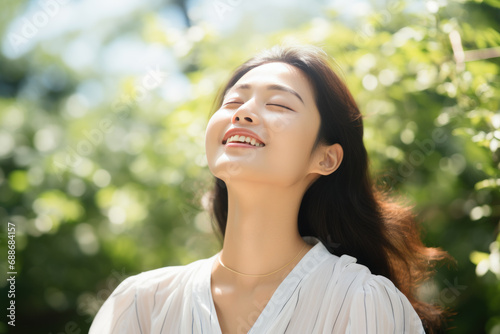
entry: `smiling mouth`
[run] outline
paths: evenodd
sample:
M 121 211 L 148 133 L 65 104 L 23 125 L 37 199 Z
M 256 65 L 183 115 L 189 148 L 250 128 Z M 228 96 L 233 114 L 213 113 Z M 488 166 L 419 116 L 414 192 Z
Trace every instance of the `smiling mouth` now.
M 232 147 L 249 148 L 253 148 L 258 149 L 256 148 L 261 148 L 264 146 L 257 146 L 246 143 L 236 142 L 231 142 L 223 145 L 226 147 Z
M 226 140 L 222 142 L 223 145 L 240 146 L 260 147 L 264 147 L 266 145 L 263 143 L 259 143 L 256 139 L 251 137 L 235 135 L 230 137 Z

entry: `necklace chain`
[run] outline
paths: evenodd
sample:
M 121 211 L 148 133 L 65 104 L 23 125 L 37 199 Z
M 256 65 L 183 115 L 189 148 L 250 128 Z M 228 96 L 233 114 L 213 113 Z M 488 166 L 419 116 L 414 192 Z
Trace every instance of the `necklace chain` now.
M 306 247 L 306 245 L 304 245 L 304 246 L 294 258 L 290 261 L 280 268 L 270 273 L 266 274 L 247 274 L 239 272 L 228 267 L 222 263 L 220 256 L 220 253 L 218 256 L 218 260 L 221 266 L 228 270 L 232 272 L 243 276 L 254 277 L 262 277 L 269 276 L 278 272 L 284 269 L 298 257 Z

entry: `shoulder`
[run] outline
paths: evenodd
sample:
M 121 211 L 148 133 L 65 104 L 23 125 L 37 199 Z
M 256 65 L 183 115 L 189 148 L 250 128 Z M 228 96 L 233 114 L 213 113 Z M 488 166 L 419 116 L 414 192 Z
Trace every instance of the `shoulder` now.
M 186 265 L 165 267 L 144 272 L 127 278 L 118 285 L 102 306 L 94 319 L 89 333 L 131 333 L 143 331 L 148 328 L 153 308 L 159 299 L 165 299 L 169 298 L 176 303 L 182 303 L 182 299 L 187 297 L 185 293 L 195 281 L 200 279 L 198 273 L 210 259 L 202 259 Z
M 344 258 L 343 275 L 346 280 L 345 284 L 352 284 L 349 307 L 349 333 L 364 333 L 369 329 L 384 333 L 425 333 L 419 316 L 408 299 L 394 284 L 391 280 L 384 276 L 372 274 L 366 266 L 355 262 L 355 258 L 345 255 L 340 258 Z
M 333 256 L 329 262 L 333 265 L 329 283 L 334 286 L 331 296 L 337 301 L 331 303 L 329 310 L 344 315 L 346 333 L 364 333 L 368 332 L 389 333 L 424 333 L 421 320 L 406 296 L 395 286 L 393 282 L 384 276 L 372 274 L 367 267 L 356 262 L 355 258 L 347 255 L 343 255 L 339 257 Z M 339 306 L 338 300 L 342 300 Z
M 143 291 L 150 290 L 158 285 L 167 286 L 174 284 L 185 282 L 185 278 L 190 276 L 201 269 L 208 259 L 201 259 L 203 260 L 198 260 L 186 265 L 170 266 L 146 271 L 129 277 L 122 282 L 115 290 L 112 295 L 119 294 L 131 289 Z

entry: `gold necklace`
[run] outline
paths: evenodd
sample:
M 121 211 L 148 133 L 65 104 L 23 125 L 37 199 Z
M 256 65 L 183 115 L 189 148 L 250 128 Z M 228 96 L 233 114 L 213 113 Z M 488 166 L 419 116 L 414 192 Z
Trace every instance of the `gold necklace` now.
M 220 258 L 220 253 L 218 256 L 218 260 L 222 267 L 232 272 L 243 276 L 252 277 L 262 277 L 269 276 L 278 272 L 284 269 L 298 257 L 306 247 L 307 243 L 293 259 L 286 264 L 280 268 L 270 273 L 266 274 L 247 274 L 239 272 L 230 268 L 223 264 Z

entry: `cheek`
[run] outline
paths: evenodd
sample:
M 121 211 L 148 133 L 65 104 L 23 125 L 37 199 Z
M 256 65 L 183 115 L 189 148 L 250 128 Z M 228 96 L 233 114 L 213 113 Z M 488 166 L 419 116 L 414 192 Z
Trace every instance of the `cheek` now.
M 227 124 L 221 114 L 216 112 L 210 119 L 207 125 L 205 133 L 205 147 L 207 159 L 209 164 L 215 157 L 215 155 L 220 146 L 224 132 L 224 130 Z
M 216 142 L 219 135 L 220 135 L 220 131 L 222 131 L 223 125 L 220 119 L 220 115 L 216 113 L 210 118 L 210 119 L 207 125 L 205 133 L 205 142 L 206 146 L 211 145 Z
M 308 132 L 305 132 L 303 128 L 298 128 L 294 129 L 288 129 L 274 137 L 273 144 L 273 149 L 270 157 L 274 163 L 279 166 L 282 172 L 295 174 L 300 173 L 309 165 L 310 154 L 314 138 L 312 138 Z
M 319 125 L 313 120 L 304 117 L 288 118 L 281 117 L 281 118 L 272 119 L 269 128 L 274 141 L 278 142 L 283 152 L 293 153 L 303 155 L 306 151 L 308 157 L 316 136 Z

